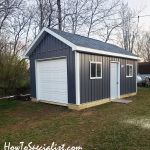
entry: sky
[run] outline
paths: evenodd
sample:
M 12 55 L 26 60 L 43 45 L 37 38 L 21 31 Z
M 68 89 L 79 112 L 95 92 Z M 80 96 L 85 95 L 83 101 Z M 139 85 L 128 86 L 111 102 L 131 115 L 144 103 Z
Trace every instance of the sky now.
M 129 7 L 136 10 L 141 10 L 141 14 L 140 12 L 139 16 L 150 15 L 150 0 L 123 0 L 124 2 L 128 2 Z M 139 21 L 139 25 L 143 27 L 144 30 L 150 30 L 150 16 L 146 16 L 148 17 L 140 17 Z

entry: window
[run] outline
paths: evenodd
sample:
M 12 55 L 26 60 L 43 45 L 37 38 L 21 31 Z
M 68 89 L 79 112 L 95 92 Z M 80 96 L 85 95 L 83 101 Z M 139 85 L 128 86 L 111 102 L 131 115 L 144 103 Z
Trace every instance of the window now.
M 96 63 L 91 63 L 91 77 L 96 77 Z
M 126 67 L 126 77 L 133 77 L 133 65 L 129 64 L 127 64 Z
M 102 63 L 100 62 L 90 62 L 90 79 L 98 79 L 102 78 Z

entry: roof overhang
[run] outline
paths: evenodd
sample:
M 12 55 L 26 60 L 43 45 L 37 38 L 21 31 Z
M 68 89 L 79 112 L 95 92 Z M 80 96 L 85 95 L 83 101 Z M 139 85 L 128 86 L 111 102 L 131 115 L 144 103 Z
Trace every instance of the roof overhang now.
M 119 57 L 132 59 L 136 60 L 140 60 L 140 58 L 136 56 L 122 54 L 118 53 L 110 52 L 103 50 L 89 48 L 75 45 L 75 44 L 69 41 L 61 36 L 57 34 L 51 30 L 45 27 L 44 27 L 37 36 L 32 43 L 28 48 L 24 54 L 24 58 L 29 58 L 29 56 L 36 46 L 38 45 L 42 38 L 45 33 L 48 33 L 64 43 L 72 48 L 73 51 L 90 52 L 89 53 L 101 54 L 103 55 L 114 56 Z
M 90 48 L 83 47 L 79 46 L 77 46 L 76 49 L 77 51 L 86 52 L 98 54 L 110 56 L 114 56 L 123 58 L 127 58 L 132 59 L 139 60 L 141 59 L 137 56 L 134 56 L 128 55 L 117 53 L 107 51 L 94 49 Z

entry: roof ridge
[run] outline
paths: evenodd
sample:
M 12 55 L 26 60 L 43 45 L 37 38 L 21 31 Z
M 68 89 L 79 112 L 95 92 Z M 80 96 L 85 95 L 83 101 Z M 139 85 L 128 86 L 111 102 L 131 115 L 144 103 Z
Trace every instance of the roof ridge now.
M 112 46 L 117 47 L 123 50 L 125 50 L 125 49 L 117 45 L 110 43 L 105 42 L 100 40 L 89 37 L 84 36 L 79 34 L 67 32 L 66 31 L 58 30 L 54 28 L 48 28 L 51 30 L 56 30 L 58 32 L 67 33 L 68 34 L 75 35 L 85 38 L 93 40 L 104 43 L 108 44 Z M 127 51 L 131 53 L 128 49 Z M 132 54 L 133 54 L 133 53 L 132 52 Z
M 99 41 L 104 43 L 106 43 L 100 40 L 89 37 L 87 37 L 83 35 L 78 34 L 65 31 L 59 30 L 52 28 L 48 28 L 51 30 L 55 30 L 59 32 L 63 32 L 69 34 L 67 33 L 74 35 L 80 36 L 85 38 L 94 40 Z M 109 44 L 108 42 L 107 44 Z

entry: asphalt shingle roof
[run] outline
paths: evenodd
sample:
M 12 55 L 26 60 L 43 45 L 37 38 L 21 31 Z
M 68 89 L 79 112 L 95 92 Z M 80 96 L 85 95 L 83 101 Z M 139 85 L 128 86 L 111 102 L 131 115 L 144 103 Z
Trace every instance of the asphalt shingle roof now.
M 57 34 L 61 36 L 74 44 L 78 46 L 80 46 L 94 49 L 108 51 L 106 52 L 110 52 L 122 54 L 133 56 L 137 56 L 136 55 L 124 49 L 112 44 L 103 42 L 98 40 L 86 37 L 76 34 L 69 33 L 67 32 L 61 31 L 54 29 L 49 29 L 51 30 Z

